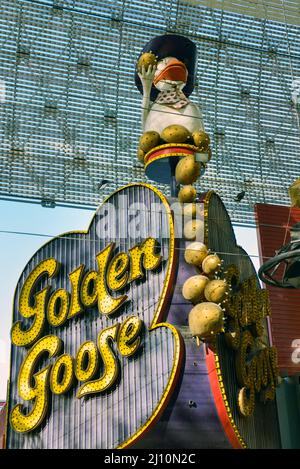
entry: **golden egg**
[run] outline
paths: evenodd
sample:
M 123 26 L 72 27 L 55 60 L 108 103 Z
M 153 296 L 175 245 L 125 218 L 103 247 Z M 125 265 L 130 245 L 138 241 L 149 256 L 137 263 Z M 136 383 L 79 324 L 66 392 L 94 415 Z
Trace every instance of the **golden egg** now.
M 142 163 L 144 163 L 144 159 L 145 153 L 141 148 L 138 148 L 137 154 L 138 160 Z
M 205 274 L 209 275 L 215 273 L 219 270 L 221 265 L 221 261 L 218 255 L 214 254 L 210 254 L 212 255 L 209 255 L 203 260 L 202 265 L 202 269 Z
M 190 204 L 185 204 L 183 208 L 183 215 L 187 221 L 187 219 L 196 218 L 203 218 L 204 215 L 202 207 L 198 204 L 194 203 L 188 203 Z
M 218 305 L 214 303 L 210 302 L 203 302 L 193 307 L 189 314 L 189 326 L 191 334 L 194 336 L 204 339 L 210 338 L 211 336 L 219 333 L 223 331 L 224 324 L 222 308 Z
M 179 202 L 183 203 L 187 203 L 191 202 L 195 199 L 197 192 L 196 194 L 196 189 L 191 185 L 186 185 L 181 188 L 178 195 Z
M 185 185 L 191 184 L 195 182 L 200 174 L 200 164 L 196 162 L 193 156 L 188 156 L 181 159 L 177 165 L 175 173 L 175 176 L 177 183 Z
M 293 207 L 295 207 L 300 208 L 300 178 L 293 182 L 289 188 L 289 194 L 291 201 L 292 208 Z
M 193 242 L 188 245 L 185 250 L 184 256 L 185 260 L 188 264 L 191 264 L 196 266 L 200 268 L 204 259 L 208 255 L 208 251 L 206 245 L 201 242 Z
M 143 53 L 138 60 L 137 64 L 137 68 L 139 72 L 141 72 L 143 65 L 145 68 L 146 71 L 150 65 L 155 65 L 157 64 L 157 60 L 156 56 L 152 53 L 150 52 L 146 52 L 148 53 Z
M 202 275 L 196 275 L 187 279 L 184 284 L 182 290 L 182 294 L 185 299 L 190 301 L 195 304 L 202 300 L 205 288 L 209 280 L 208 278 Z
M 154 131 L 147 131 L 141 136 L 140 141 L 140 148 L 146 153 L 156 146 L 158 146 L 160 142 L 160 136 L 158 132 Z
M 240 414 L 244 417 L 248 417 L 252 415 L 254 411 L 255 405 L 255 398 L 249 399 L 248 392 L 247 394 L 247 389 L 244 387 L 238 391 L 238 409 Z
M 226 293 L 228 289 L 228 284 L 223 280 L 213 280 L 206 284 L 204 293 L 205 297 L 209 302 L 220 303 L 225 299 Z
M 183 126 L 174 124 L 167 127 L 162 131 L 161 136 L 164 141 L 168 143 L 184 143 L 191 135 L 189 131 Z
M 192 241 L 197 240 L 199 241 L 204 239 L 204 223 L 202 220 L 196 219 L 198 220 L 191 220 L 187 222 L 184 226 L 184 235 L 185 239 Z
M 204 131 L 200 130 L 199 131 L 195 131 L 192 135 L 195 145 L 198 147 L 201 152 L 205 151 L 207 150 L 210 143 L 210 139 L 208 134 Z

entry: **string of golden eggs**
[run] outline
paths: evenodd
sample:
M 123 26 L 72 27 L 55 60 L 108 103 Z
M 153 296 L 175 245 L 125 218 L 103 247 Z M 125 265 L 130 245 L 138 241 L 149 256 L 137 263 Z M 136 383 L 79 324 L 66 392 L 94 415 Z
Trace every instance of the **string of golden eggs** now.
M 184 256 L 187 263 L 195 266 L 195 268 L 201 272 L 189 278 L 185 282 L 182 289 L 182 293 L 184 298 L 194 304 L 189 314 L 189 325 L 191 333 L 197 339 L 197 343 L 200 344 L 200 339 L 209 342 L 212 337 L 224 330 L 223 310 L 221 304 L 227 294 L 228 286 L 226 281 L 215 277 L 221 269 L 221 260 L 217 254 L 210 254 L 205 244 L 196 241 L 187 245 Z

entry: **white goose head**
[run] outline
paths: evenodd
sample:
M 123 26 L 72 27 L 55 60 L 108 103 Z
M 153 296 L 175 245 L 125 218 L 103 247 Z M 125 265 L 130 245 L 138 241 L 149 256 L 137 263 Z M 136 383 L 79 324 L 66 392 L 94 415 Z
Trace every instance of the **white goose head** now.
M 185 85 L 187 81 L 188 72 L 185 64 L 174 57 L 166 57 L 160 60 L 157 65 L 157 68 L 154 75 L 153 83 L 157 89 L 161 91 L 165 91 L 174 88 L 174 87 L 181 90 Z

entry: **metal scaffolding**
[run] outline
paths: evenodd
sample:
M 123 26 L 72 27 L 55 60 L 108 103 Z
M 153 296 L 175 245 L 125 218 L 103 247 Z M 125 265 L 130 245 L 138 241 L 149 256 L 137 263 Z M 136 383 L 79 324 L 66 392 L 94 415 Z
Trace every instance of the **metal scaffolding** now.
M 136 157 L 137 144 L 141 131 L 140 113 L 141 98 L 134 84 L 134 72 L 136 61 L 143 46 L 153 36 L 168 33 L 177 33 L 187 36 L 198 45 L 198 78 L 191 99 L 202 107 L 205 126 L 212 139 L 213 157 L 204 176 L 198 181 L 198 191 L 213 189 L 222 197 L 234 223 L 254 223 L 253 204 L 257 202 L 289 204 L 287 188 L 299 174 L 300 158 L 298 105 L 291 98 L 292 79 L 300 76 L 300 32 L 299 21 L 284 22 L 293 17 L 287 1 L 281 23 L 268 14 L 268 2 L 257 2 L 265 9 L 255 16 L 239 13 L 236 8 L 221 8 L 225 2 L 161 0 L 83 0 L 2 0 L 0 7 L 0 108 L 1 115 L 0 136 L 0 197 L 39 201 L 48 207 L 59 203 L 79 206 L 95 206 L 114 189 L 131 182 L 146 180 L 143 169 Z M 282 0 L 273 1 L 279 8 Z M 161 186 L 167 195 L 170 188 Z M 110 182 L 101 187 L 102 180 Z

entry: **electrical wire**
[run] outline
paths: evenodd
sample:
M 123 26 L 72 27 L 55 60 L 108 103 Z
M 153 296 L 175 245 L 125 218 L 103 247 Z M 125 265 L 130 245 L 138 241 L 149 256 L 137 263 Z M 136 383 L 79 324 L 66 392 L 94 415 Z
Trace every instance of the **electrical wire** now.
M 40 233 L 35 233 L 30 231 L 8 230 L 0 229 L 0 233 L 5 234 L 30 235 L 42 237 L 60 237 L 56 234 Z M 283 224 L 257 223 L 250 227 L 243 226 L 239 225 L 240 227 L 245 228 L 257 229 L 260 227 L 268 228 L 289 229 L 290 216 L 287 224 Z M 134 217 L 139 213 L 148 213 L 146 214 L 155 213 L 162 214 L 162 210 L 155 210 L 155 208 L 150 210 L 145 210 L 135 207 L 131 212 L 124 208 L 117 208 L 116 213 L 123 211 Z M 217 218 L 209 217 L 209 223 L 214 223 L 214 222 L 219 224 L 223 222 L 228 221 L 228 217 L 224 217 L 223 220 L 219 217 Z M 182 216 L 182 220 L 185 222 L 195 219 L 190 216 Z M 203 220 L 202 216 L 195 218 L 198 220 Z M 176 212 L 175 214 L 175 227 L 176 225 Z M 133 218 L 133 220 L 142 221 L 138 219 Z M 178 222 L 177 221 L 177 226 L 180 226 Z M 114 219 L 118 218 L 114 215 Z M 77 231 L 75 229 L 69 231 Z M 127 223 L 130 224 L 131 220 Z M 179 213 L 179 216 L 183 215 Z M 237 224 L 233 224 L 234 227 Z
M 0 230 L 0 234 L 8 234 L 26 236 L 32 236 L 37 237 L 48 238 L 49 240 L 54 239 L 66 240 L 67 241 L 71 240 L 80 242 L 81 240 L 78 235 L 84 235 L 87 233 L 80 233 L 76 236 L 66 235 L 55 235 L 40 233 L 26 232 L 16 231 L 4 230 Z M 252 258 L 265 259 L 269 259 L 271 256 L 261 256 L 254 254 L 250 254 L 246 253 L 246 254 L 234 252 L 226 251 L 210 251 L 215 252 L 221 255 L 226 255 L 243 257 L 247 258 L 248 257 Z M 89 238 L 87 241 L 96 243 L 103 239 L 100 237 L 93 239 Z M 175 246 L 174 249 L 179 252 L 185 251 L 186 247 L 181 247 Z M 237 249 L 239 246 L 237 243 Z M 106 238 L 104 238 L 107 242 Z

